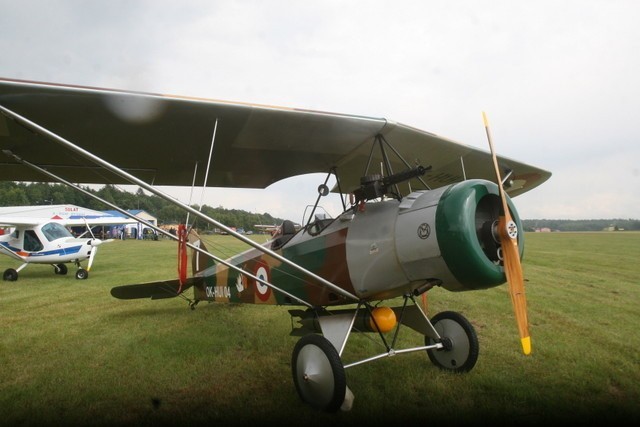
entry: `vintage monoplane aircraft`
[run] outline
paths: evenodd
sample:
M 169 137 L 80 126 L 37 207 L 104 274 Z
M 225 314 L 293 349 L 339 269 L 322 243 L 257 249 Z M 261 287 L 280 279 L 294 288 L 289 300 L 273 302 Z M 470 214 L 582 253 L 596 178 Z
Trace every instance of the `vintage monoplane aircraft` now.
M 354 397 L 346 383 L 345 370 L 380 358 L 423 350 L 438 368 L 462 373 L 474 368 L 480 347 L 472 324 L 457 311 L 443 311 L 429 319 L 415 299 L 436 286 L 455 292 L 485 289 L 508 282 L 524 354 L 531 352 L 522 270 L 523 236 L 520 220 L 511 198 L 543 184 L 551 174 L 545 170 L 495 154 L 485 116 L 485 127 L 491 150 L 484 151 L 386 119 L 173 96 L 0 79 L 0 146 L 6 158 L 0 166 L 0 179 L 92 183 L 133 183 L 181 207 L 186 211 L 252 246 L 249 250 L 225 260 L 209 252 L 200 238 L 183 227 L 177 236 L 179 251 L 179 278 L 158 282 L 115 287 L 111 294 L 119 299 L 176 297 L 192 286 L 196 290 L 192 308 L 200 300 L 293 306 L 289 314 L 300 321 L 291 333 L 303 335 L 293 349 L 291 365 L 294 385 L 302 401 L 327 412 L 350 408 Z M 289 220 L 281 224 L 279 235 L 261 245 L 156 189 L 156 185 L 192 186 L 196 182 L 208 187 L 264 188 L 286 177 L 325 171 L 327 179 L 319 185 L 315 203 L 298 230 Z M 378 336 L 385 350 L 360 361 L 342 360 L 351 332 L 370 332 Z M 319 213 L 321 198 L 332 192 L 342 195 L 343 212 L 334 218 Z M 424 345 L 402 349 L 397 339 L 400 328 L 410 328 L 424 337 Z M 197 253 L 192 259 L 193 275 L 186 277 L 186 247 Z M 331 189 L 327 184 L 332 175 L 336 183 Z
M 30 264 L 48 264 L 53 266 L 55 274 L 66 275 L 68 271 L 66 264 L 71 262 L 77 266 L 76 279 L 87 279 L 99 246 L 110 241 L 96 238 L 91 229 L 92 226 L 132 223 L 132 219 L 115 217 L 81 218 L 43 218 L 28 216 L 16 216 L 0 215 L 0 226 L 7 227 L 9 232 L 0 234 L 0 254 L 6 255 L 23 263 L 17 268 L 8 268 L 3 273 L 3 281 L 16 281 L 20 271 Z M 91 237 L 75 237 L 67 227 L 81 226 L 86 228 Z M 88 260 L 86 268 L 82 267 L 81 262 Z

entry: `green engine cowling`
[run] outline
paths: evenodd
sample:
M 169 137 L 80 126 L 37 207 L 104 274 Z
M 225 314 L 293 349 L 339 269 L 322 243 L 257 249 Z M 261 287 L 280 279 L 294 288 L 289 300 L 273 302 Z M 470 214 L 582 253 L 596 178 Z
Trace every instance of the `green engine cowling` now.
M 403 199 L 400 205 L 398 220 L 396 224 L 396 248 L 399 262 L 410 281 L 417 283 L 426 281 L 439 283 L 444 288 L 451 291 L 462 291 L 484 289 L 502 284 L 507 280 L 500 262 L 501 249 L 496 228 L 501 206 L 501 202 L 497 185 L 486 180 L 468 180 L 439 189 L 413 193 Z M 508 204 L 512 217 L 518 228 L 518 246 L 522 258 L 524 246 L 521 221 L 511 200 L 507 197 Z

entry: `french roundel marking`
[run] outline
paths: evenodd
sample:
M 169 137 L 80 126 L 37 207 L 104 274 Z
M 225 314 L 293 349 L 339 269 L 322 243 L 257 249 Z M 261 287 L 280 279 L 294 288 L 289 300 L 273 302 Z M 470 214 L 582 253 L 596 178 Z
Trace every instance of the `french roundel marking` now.
M 269 298 L 271 293 L 271 289 L 267 286 L 260 282 L 256 281 L 256 293 L 259 299 L 266 302 Z M 259 263 L 256 270 L 254 275 L 262 280 L 270 282 L 269 274 L 269 270 L 268 266 L 262 263 Z

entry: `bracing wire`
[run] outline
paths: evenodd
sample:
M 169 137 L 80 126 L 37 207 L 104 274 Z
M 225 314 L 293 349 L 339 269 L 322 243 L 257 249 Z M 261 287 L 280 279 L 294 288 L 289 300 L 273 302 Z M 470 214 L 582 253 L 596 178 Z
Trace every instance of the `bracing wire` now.
M 217 130 L 218 120 L 217 117 L 214 126 L 213 134 L 210 149 L 205 176 L 202 188 L 200 204 L 200 210 L 202 209 L 202 205 L 204 197 L 204 193 L 206 188 L 207 181 L 211 163 L 212 154 L 216 136 Z

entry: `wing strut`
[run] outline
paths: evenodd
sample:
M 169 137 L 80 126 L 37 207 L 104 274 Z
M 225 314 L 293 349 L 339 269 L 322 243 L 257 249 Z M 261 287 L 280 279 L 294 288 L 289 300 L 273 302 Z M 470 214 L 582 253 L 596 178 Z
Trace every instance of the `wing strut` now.
M 202 203 L 204 198 L 204 194 L 206 187 L 207 184 L 210 167 L 212 156 L 213 149 L 215 141 L 217 131 L 218 121 L 217 117 L 214 126 L 213 134 L 210 149 L 207 165 L 207 169 L 206 169 L 201 195 L 200 206 L 200 210 L 202 207 Z
M 212 138 L 207 166 L 205 173 L 199 206 L 200 212 L 202 208 L 202 203 L 204 198 L 204 194 L 209 173 L 212 155 L 217 130 L 218 121 L 217 117 L 214 126 L 213 134 Z M 195 182 L 197 173 L 198 162 L 196 161 L 193 178 L 191 192 L 189 200 L 189 204 L 191 204 L 192 198 L 193 190 L 195 186 Z M 189 226 L 189 213 L 187 213 L 186 225 Z
M 212 218 L 164 193 L 152 186 L 84 149 L 76 145 L 47 129 L 11 110 L 1 105 L 0 106 L 0 111 L 12 118 L 25 127 L 79 154 L 93 162 L 135 184 L 191 213 L 196 216 L 220 228 L 236 238 L 258 250 L 288 265 L 325 286 L 338 294 L 354 301 L 359 301 L 358 297 L 328 281 L 322 277 L 293 262 L 279 254 L 259 244 Z
M 190 206 L 192 202 L 193 190 L 195 186 L 195 182 L 197 173 L 198 166 L 198 162 L 196 161 L 195 163 L 193 176 L 189 199 L 189 204 Z M 189 223 L 189 213 L 187 213 L 185 224 L 188 225 Z
M 321 197 L 325 196 L 329 193 L 329 189 L 326 185 L 332 173 L 335 173 L 335 168 L 331 168 L 327 175 L 323 184 L 318 187 L 318 196 L 311 212 L 307 221 L 306 227 L 311 223 L 314 217 L 315 210 L 316 210 Z
M 364 172 L 364 177 L 368 174 L 371 161 L 376 143 L 378 144 L 384 164 L 384 168 L 388 176 L 395 174 L 385 148 L 387 146 L 408 169 L 412 169 L 412 167 L 396 149 L 386 139 L 382 134 L 376 134 L 369 156 L 368 162 Z M 431 189 L 424 180 L 419 176 L 415 176 L 427 190 Z M 393 184 L 396 189 L 396 194 L 400 194 L 397 184 Z

